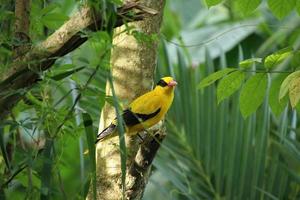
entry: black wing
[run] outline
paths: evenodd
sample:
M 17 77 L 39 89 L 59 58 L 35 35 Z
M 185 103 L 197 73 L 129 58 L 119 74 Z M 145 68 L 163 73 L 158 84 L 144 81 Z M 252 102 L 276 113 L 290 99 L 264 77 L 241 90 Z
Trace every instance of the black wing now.
M 156 116 L 160 111 L 161 110 L 160 108 L 155 111 L 155 112 L 148 114 L 144 114 L 134 113 L 129 109 L 124 110 L 122 114 L 123 119 L 126 126 L 133 126 Z M 97 135 L 97 139 L 95 143 L 112 134 L 115 132 L 117 126 L 116 125 L 112 123 L 107 127 L 100 133 Z
M 124 122 L 126 125 L 127 126 L 133 126 L 156 116 L 160 111 L 161 110 L 160 108 L 155 111 L 155 112 L 148 114 L 144 114 L 134 113 L 129 109 L 124 110 L 122 115 Z
M 96 143 L 106 137 L 114 133 L 116 129 L 117 126 L 116 125 L 111 123 L 108 127 L 105 128 L 102 132 L 97 135 L 97 139 L 95 143 Z

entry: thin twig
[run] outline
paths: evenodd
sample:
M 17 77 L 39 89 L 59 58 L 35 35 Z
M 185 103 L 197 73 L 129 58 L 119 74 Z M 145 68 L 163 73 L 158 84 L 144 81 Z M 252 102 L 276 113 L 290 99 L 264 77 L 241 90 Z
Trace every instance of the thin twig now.
M 26 164 L 25 164 L 17 170 L 14 174 L 9 177 L 9 179 L 2 184 L 1 187 L 2 188 L 6 187 L 14 178 L 16 176 L 20 173 L 29 166 Z

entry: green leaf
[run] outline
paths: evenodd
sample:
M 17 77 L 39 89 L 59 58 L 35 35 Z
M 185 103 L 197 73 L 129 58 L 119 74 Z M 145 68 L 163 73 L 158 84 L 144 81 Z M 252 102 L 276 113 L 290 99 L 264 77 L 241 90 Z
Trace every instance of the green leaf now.
M 41 176 L 41 199 L 49 199 L 50 195 L 51 187 L 51 180 L 53 176 L 52 177 L 53 163 L 54 161 L 53 148 L 54 143 L 53 139 L 51 139 L 47 138 L 46 141 L 44 148 L 43 155 L 43 164 L 40 176 Z
M 14 15 L 14 12 L 10 11 L 1 10 L 2 12 L 0 14 L 0 20 L 2 21 L 6 19 L 13 19 Z
M 279 93 L 279 100 L 281 100 L 287 93 L 288 92 L 291 81 L 296 77 L 299 77 L 300 75 L 300 71 L 295 71 L 297 72 L 294 72 L 288 75 L 284 80 L 281 85 Z
M 249 58 L 251 59 L 247 59 L 245 60 L 240 62 L 239 65 L 241 68 L 248 68 L 252 67 L 255 63 L 262 63 L 262 58 Z
M 291 61 L 290 65 L 291 63 L 291 68 L 294 68 L 292 69 L 300 67 L 300 51 L 298 50 L 296 51 L 294 51 L 292 57 Z
M 42 9 L 40 14 L 43 15 L 44 15 L 52 11 L 57 8 L 59 8 L 60 5 L 57 3 L 52 3 L 50 4 L 44 8 Z
M 61 13 L 50 13 L 42 17 L 42 20 L 52 22 L 57 21 L 55 22 L 60 21 L 65 21 L 69 19 L 69 17 Z
M 95 134 L 93 128 L 93 122 L 91 116 L 87 113 L 82 113 L 83 123 L 84 124 L 87 141 L 88 147 L 88 151 L 89 155 L 91 164 L 90 169 L 92 176 L 92 184 L 93 188 L 92 188 L 94 200 L 96 197 L 96 168 L 95 149 L 95 143 L 96 139 Z
M 293 49 L 291 47 L 287 47 L 287 48 L 282 49 L 270 55 L 265 58 L 264 63 L 265 68 L 269 69 L 274 67 L 281 63 L 282 62 L 286 59 L 293 54 Z
M 221 80 L 217 88 L 217 98 L 218 104 L 226 98 L 227 98 L 232 95 L 235 91 L 239 89 L 241 85 L 245 78 L 245 73 L 241 71 L 235 71 L 227 76 Z
M 281 155 L 288 167 L 287 169 L 292 170 L 299 171 L 300 169 L 300 159 L 299 154 L 297 150 L 297 146 L 287 139 L 284 139 L 284 143 L 280 143 L 274 140 L 271 140 L 271 147 L 273 147 L 275 151 L 279 151 L 277 152 Z
M 66 71 L 49 77 L 52 79 L 56 81 L 62 80 L 63 79 L 79 71 L 80 71 L 85 68 L 83 65 L 83 67 L 79 67 L 72 70 Z
M 220 79 L 229 73 L 238 70 L 234 68 L 225 68 L 221 70 L 213 73 L 206 77 L 199 83 L 198 88 L 201 89 L 208 86 L 212 84 L 216 81 Z
M 0 149 L 2 154 L 1 154 L 5 162 L 5 163 L 7 170 L 11 170 L 10 165 L 9 157 L 8 156 L 6 150 L 6 144 L 4 142 L 4 130 L 1 126 L 0 128 Z
M 289 14 L 296 6 L 296 0 L 289 0 L 285 1 L 275 0 L 268 0 L 268 5 L 271 10 L 276 17 L 280 19 L 281 19 Z
M 56 13 L 53 12 L 49 13 L 45 15 L 41 18 L 41 22 L 47 27 L 51 29 L 55 29 L 57 28 L 63 23 L 69 19 L 69 17 L 61 13 Z
M 300 1 L 297 1 L 296 6 L 296 10 L 299 16 L 300 14 Z
M 300 76 L 296 76 L 298 77 L 293 78 L 290 83 L 289 86 L 289 95 L 290 101 L 292 108 L 295 108 L 297 105 L 300 99 Z
M 125 196 L 125 192 L 126 174 L 126 165 L 127 153 L 125 139 L 125 129 L 123 125 L 123 119 L 121 115 L 121 111 L 122 112 L 119 108 L 119 105 L 117 97 L 115 93 L 114 85 L 113 82 L 112 77 L 110 74 L 108 79 L 112 92 L 112 94 L 113 102 L 117 117 L 118 127 L 117 125 L 119 137 L 119 145 L 121 164 L 121 168 L 122 176 L 121 174 L 122 185 L 122 189 L 123 199 Z
M 224 0 L 206 0 L 207 6 L 210 7 L 218 4 L 222 2 Z
M 236 2 L 238 10 L 245 15 L 249 14 L 253 11 L 260 5 L 261 1 L 262 0 L 237 0 Z
M 91 116 L 87 113 L 82 113 L 83 122 L 85 129 L 85 130 L 87 141 L 89 152 L 90 157 L 91 155 L 91 162 L 93 163 L 95 160 L 94 156 L 95 150 L 95 143 L 96 139 L 95 137 L 95 133 L 93 129 L 93 122 Z M 93 165 L 92 167 L 94 167 Z
M 37 188 L 40 188 L 41 186 L 41 182 L 40 177 L 38 177 L 36 173 L 32 173 L 32 175 L 30 177 L 32 185 L 33 186 Z M 19 174 L 17 177 L 17 179 L 25 188 L 28 184 L 28 176 L 25 174 Z
M 109 2 L 113 3 L 120 6 L 121 4 L 122 6 L 123 1 L 121 0 L 109 0 Z
M 281 84 L 286 77 L 286 75 L 280 75 L 280 76 L 273 80 L 272 79 L 272 84 L 270 88 L 269 95 L 269 104 L 271 109 L 274 114 L 274 115 L 279 116 L 283 111 L 286 105 L 286 101 L 279 101 L 279 97 L 278 99 Z
M 265 73 L 261 73 L 253 76 L 247 80 L 242 89 L 241 92 L 239 100 L 240 108 L 242 114 L 244 118 L 248 117 L 250 114 L 254 113 L 257 109 L 263 102 L 266 93 L 267 85 L 267 76 Z

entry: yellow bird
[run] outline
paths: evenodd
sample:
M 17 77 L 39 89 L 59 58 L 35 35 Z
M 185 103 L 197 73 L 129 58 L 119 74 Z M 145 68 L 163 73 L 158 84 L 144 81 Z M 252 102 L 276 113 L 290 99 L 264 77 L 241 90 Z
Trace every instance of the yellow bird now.
M 123 111 L 122 116 L 125 126 L 126 130 L 126 134 L 131 135 L 137 134 L 138 132 L 146 129 L 151 127 L 159 122 L 165 115 L 169 109 L 172 103 L 174 96 L 174 90 L 177 83 L 172 77 L 165 77 L 160 79 L 155 88 L 151 91 L 135 99 L 129 106 L 129 108 Z M 101 140 L 114 136 L 117 131 L 117 118 L 113 122 L 101 132 L 97 135 L 97 139 L 96 143 Z

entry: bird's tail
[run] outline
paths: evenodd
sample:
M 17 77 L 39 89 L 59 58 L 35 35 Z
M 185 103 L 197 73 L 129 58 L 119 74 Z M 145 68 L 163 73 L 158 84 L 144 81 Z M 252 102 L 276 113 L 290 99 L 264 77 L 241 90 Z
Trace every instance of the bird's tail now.
M 116 128 L 118 126 L 112 123 L 101 132 L 97 135 L 97 139 L 95 143 L 96 143 L 104 139 L 105 138 L 110 137 L 108 136 L 113 136 L 116 131 Z

